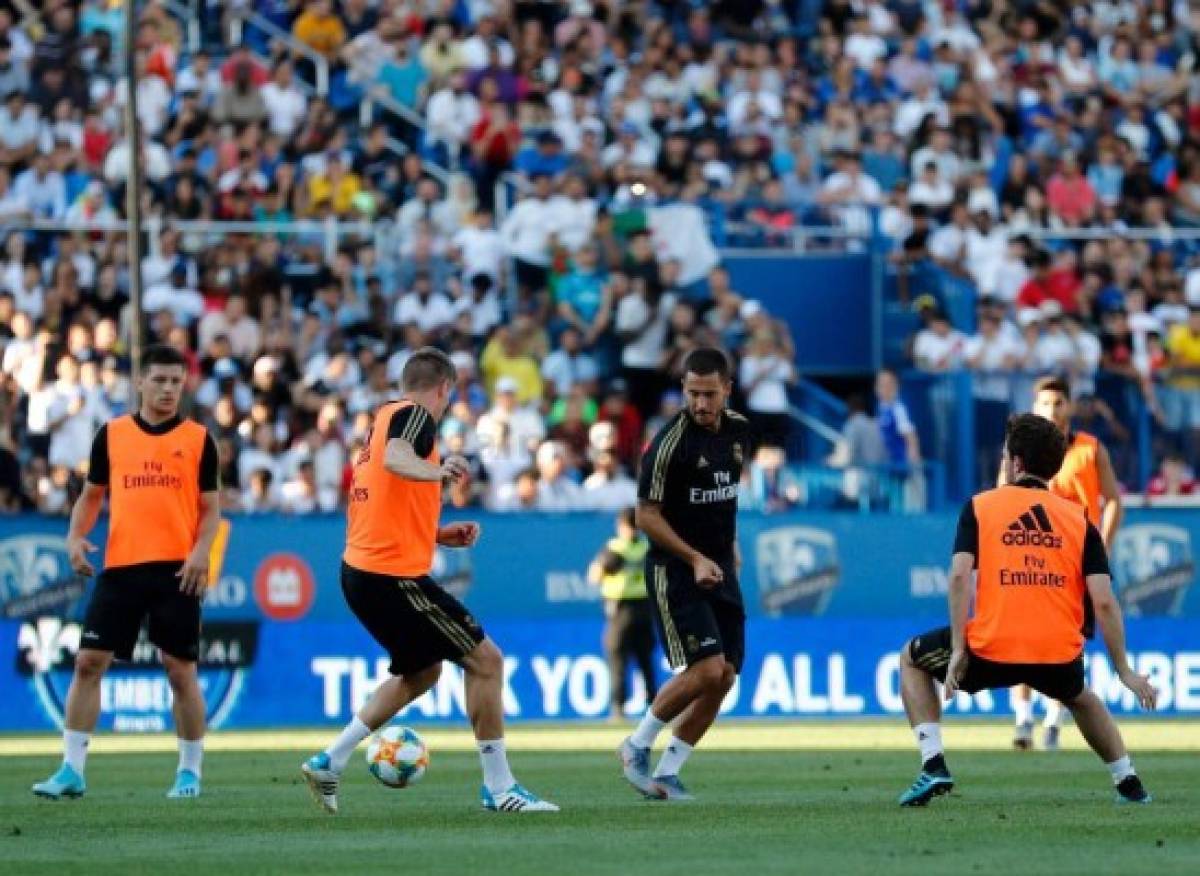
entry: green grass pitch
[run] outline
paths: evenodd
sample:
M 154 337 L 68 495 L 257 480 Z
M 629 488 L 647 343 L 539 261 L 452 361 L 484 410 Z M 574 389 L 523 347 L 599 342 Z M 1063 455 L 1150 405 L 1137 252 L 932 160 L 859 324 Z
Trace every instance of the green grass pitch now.
M 309 730 L 213 735 L 205 765 L 205 795 L 197 801 L 167 801 L 162 797 L 174 770 L 173 740 L 163 737 L 102 737 L 93 745 L 87 798 L 57 803 L 33 799 L 27 788 L 57 765 L 57 739 L 0 737 L 0 874 L 163 874 L 320 873 L 459 874 L 726 874 L 873 873 L 1049 873 L 1200 873 L 1200 725 L 1182 722 L 1126 722 L 1126 736 L 1156 803 L 1146 807 L 1115 806 L 1107 773 L 1068 728 L 1064 752 L 1019 754 L 1007 750 L 1008 726 L 950 721 L 945 734 L 958 789 L 923 810 L 901 810 L 894 801 L 918 768 L 907 729 L 894 722 L 750 724 L 720 726 L 688 764 L 684 775 L 699 801 L 679 806 L 642 801 L 620 780 L 613 750 L 623 731 L 611 727 L 517 729 L 509 736 L 514 769 L 521 781 L 564 806 L 560 815 L 516 817 L 478 811 L 478 763 L 466 732 L 423 730 L 434 756 L 430 771 L 420 786 L 395 792 L 376 784 L 358 756 L 347 771 L 340 816 L 328 817 L 314 805 L 298 775 L 299 762 L 328 735 Z

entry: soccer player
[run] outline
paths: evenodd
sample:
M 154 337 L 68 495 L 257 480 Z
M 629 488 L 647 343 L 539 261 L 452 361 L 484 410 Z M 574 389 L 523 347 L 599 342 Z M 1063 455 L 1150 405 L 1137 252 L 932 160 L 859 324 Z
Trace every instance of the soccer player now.
M 1127 661 L 1122 614 L 1111 588 L 1107 555 L 1100 534 L 1077 504 L 1050 493 L 1049 482 L 1060 469 L 1066 450 L 1066 436 L 1050 421 L 1034 414 L 1021 414 L 1008 420 L 1003 458 L 1007 485 L 982 493 L 966 503 L 960 516 L 951 565 L 949 603 L 951 625 L 913 638 L 901 650 L 901 694 L 920 749 L 923 767 L 915 783 L 898 798 L 902 806 L 921 806 L 954 787 L 941 744 L 940 707 L 933 679 L 944 681 L 947 701 L 959 690 L 969 692 L 1025 684 L 1067 705 L 1089 745 L 1109 768 L 1120 802 L 1148 803 L 1151 799 L 1137 776 L 1118 729 L 1102 700 L 1085 686 L 1083 656 L 1084 595 L 1090 595 L 1112 666 L 1143 707 L 1154 709 L 1158 693 Z M 977 571 L 973 616 L 968 619 L 973 571 Z
M 443 483 L 459 481 L 467 475 L 467 462 L 456 455 L 441 461 L 436 447 L 437 425 L 447 408 L 456 373 L 448 355 L 428 346 L 413 353 L 402 370 L 403 399 L 384 405 L 376 412 L 365 445 L 356 460 L 349 498 L 346 544 L 341 571 L 341 586 L 348 605 L 370 634 L 390 654 L 390 676 L 326 750 L 310 758 L 300 768 L 316 800 L 329 814 L 337 813 L 339 776 L 357 745 L 436 683 L 444 660 L 452 660 L 465 669 L 466 709 L 477 741 L 484 777 L 480 802 L 487 811 L 522 813 L 559 811 L 557 806 L 534 795 L 515 781 L 508 764 L 503 735 L 503 655 L 463 605 L 429 577 L 436 545 L 470 547 L 480 536 L 479 524 L 462 522 L 438 527 Z
M 104 563 L 87 611 L 66 704 L 63 764 L 50 778 L 33 786 L 35 795 L 52 799 L 81 797 L 87 789 L 84 774 L 88 743 L 100 713 L 101 678 L 115 659 L 130 660 L 143 622 L 148 619 L 149 641 L 159 648 L 173 696 L 173 713 L 179 741 L 179 765 L 169 799 L 199 797 L 206 708 L 197 677 L 202 598 L 208 585 L 211 546 L 219 528 L 219 466 L 216 445 L 203 426 L 178 415 L 187 373 L 184 356 L 169 346 L 151 346 L 143 353 L 137 382 L 141 402 L 137 413 L 116 418 L 101 428 L 93 440 L 86 484 L 73 509 L 67 543 L 71 567 L 82 576 L 96 574 L 86 555 L 97 548 L 86 540 L 98 519 L 106 492 L 109 498 L 109 527 Z
M 647 798 L 676 801 L 693 799 L 678 778 L 681 767 L 712 723 L 743 666 L 745 614 L 738 579 L 741 559 L 736 540 L 737 493 L 744 460 L 753 453 L 747 419 L 725 407 L 731 390 L 730 365 L 723 351 L 699 347 L 685 358 L 683 388 L 685 407 L 660 430 L 642 459 L 636 521 L 652 543 L 645 568 L 656 624 L 671 666 L 684 669 L 662 687 L 634 732 L 619 748 L 625 779 Z M 663 726 L 676 721 L 669 743 L 652 775 L 649 768 L 650 751 Z
M 1049 491 L 1083 506 L 1090 521 L 1098 527 L 1106 549 L 1110 552 L 1123 515 L 1123 506 L 1117 481 L 1108 452 L 1093 435 L 1080 431 L 1072 431 L 1070 427 L 1073 410 L 1068 383 L 1062 377 L 1043 377 L 1035 384 L 1032 412 L 1053 422 L 1067 438 L 1067 452 L 1061 469 L 1050 482 Z M 1023 684 L 1012 691 L 1015 716 L 1014 748 L 1028 751 L 1033 745 L 1033 715 L 1032 690 Z M 1064 711 L 1061 702 L 1051 700 L 1046 702 L 1043 724 L 1045 750 L 1057 750 Z M 1085 614 L 1085 626 L 1090 637 L 1092 624 L 1090 607 Z M 997 481 L 1000 486 L 1006 482 L 1003 468 Z

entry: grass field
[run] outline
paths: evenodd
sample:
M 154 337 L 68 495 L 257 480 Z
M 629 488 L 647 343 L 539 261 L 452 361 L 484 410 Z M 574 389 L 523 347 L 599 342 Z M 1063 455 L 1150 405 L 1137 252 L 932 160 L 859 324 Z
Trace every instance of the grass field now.
M 619 777 L 613 750 L 623 731 L 613 728 L 530 728 L 509 733 L 513 764 L 520 780 L 564 806 L 559 816 L 504 817 L 477 812 L 478 765 L 469 736 L 462 731 L 427 731 L 434 762 L 423 784 L 398 792 L 377 785 L 357 758 L 346 774 L 340 816 L 327 817 L 313 804 L 297 774 L 303 753 L 318 748 L 327 735 L 306 730 L 213 735 L 205 768 L 205 797 L 169 803 L 162 796 L 174 770 L 173 740 L 167 737 L 106 737 L 95 740 L 88 772 L 90 791 L 82 801 L 35 801 L 27 787 L 55 767 L 59 742 L 52 737 L 0 737 L 0 873 L 119 874 L 363 873 L 466 874 L 639 874 L 956 873 L 1113 873 L 1196 874 L 1200 869 L 1200 725 L 1191 722 L 1130 722 L 1124 727 L 1138 767 L 1157 800 L 1149 807 L 1116 807 L 1106 772 L 1069 728 L 1064 751 L 1057 754 L 1010 752 L 1006 725 L 960 722 L 947 724 L 948 759 L 959 783 L 955 793 L 923 810 L 901 810 L 894 798 L 914 777 L 917 763 L 909 731 L 895 723 L 731 724 L 718 728 L 685 769 L 698 802 L 676 806 L 640 801 Z

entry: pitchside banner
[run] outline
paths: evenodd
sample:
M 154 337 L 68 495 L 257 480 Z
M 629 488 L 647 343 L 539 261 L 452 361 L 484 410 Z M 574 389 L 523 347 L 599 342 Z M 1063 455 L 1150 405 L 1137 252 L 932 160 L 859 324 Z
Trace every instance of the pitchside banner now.
M 784 516 L 743 515 L 738 526 L 745 563 L 743 583 L 750 620 L 746 671 L 726 704 L 727 713 L 740 716 L 873 715 L 900 713 L 896 650 L 907 637 L 945 622 L 946 561 L 955 523 L 953 514 L 910 518 L 797 514 Z M 224 564 L 206 603 L 201 675 L 214 727 L 342 723 L 385 675 L 387 661 L 345 609 L 336 579 L 344 524 L 340 518 L 237 517 L 230 520 Z M 611 519 L 601 516 L 484 516 L 482 541 L 475 549 L 439 551 L 434 575 L 467 603 L 507 653 L 506 710 L 513 719 L 596 718 L 607 710 L 608 675 L 600 651 L 601 620 L 598 593 L 583 579 L 585 566 L 611 533 Z M 49 729 L 60 722 L 89 584 L 72 575 L 65 554 L 65 520 L 10 518 L 0 524 L 0 730 Z M 1134 664 L 1161 688 L 1166 713 L 1200 713 L 1200 601 L 1194 583 L 1193 542 L 1200 537 L 1200 514 L 1181 511 L 1131 511 L 1114 551 L 1113 566 L 1128 622 Z M 125 730 L 157 730 L 170 726 L 170 693 L 153 648 L 142 642 L 132 661 L 109 674 L 102 689 L 102 725 Z M 461 675 L 449 665 L 437 688 L 409 709 L 413 721 L 457 721 L 463 718 Z M 1090 683 L 1118 711 L 1132 710 L 1132 701 L 1114 677 L 1096 642 L 1088 654 Z M 1008 710 L 1007 693 L 961 698 L 955 707 L 977 713 Z

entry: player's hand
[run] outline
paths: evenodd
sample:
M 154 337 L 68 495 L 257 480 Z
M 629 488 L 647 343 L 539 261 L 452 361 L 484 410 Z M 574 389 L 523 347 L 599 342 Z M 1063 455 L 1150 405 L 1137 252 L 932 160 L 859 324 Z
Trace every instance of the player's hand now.
M 969 658 L 966 650 L 954 650 L 947 665 L 946 677 L 943 689 L 943 697 L 947 701 L 951 700 L 958 689 L 967 669 Z
M 180 571 L 176 573 L 176 577 L 180 579 L 180 591 L 188 595 L 192 595 L 203 598 L 207 590 L 209 579 L 209 562 L 208 551 L 202 551 L 194 550 L 189 556 Z
M 1158 693 L 1157 689 L 1149 682 L 1148 676 L 1138 674 L 1131 669 L 1127 669 L 1120 674 L 1120 680 L 1129 690 L 1135 694 L 1140 705 L 1147 710 L 1152 711 L 1156 708 Z
M 442 478 L 443 482 L 456 483 L 466 478 L 469 474 L 469 465 L 464 457 L 458 455 L 451 455 L 442 461 L 441 466 Z
M 470 547 L 476 543 L 481 533 L 481 528 L 479 524 L 474 522 L 460 522 L 446 525 L 439 533 L 439 544 L 450 547 Z
M 692 564 L 696 585 L 705 589 L 712 589 L 720 585 L 723 580 L 723 572 L 718 565 L 706 557 L 700 556 Z
M 87 577 L 95 576 L 95 570 L 86 555 L 97 550 L 96 546 L 83 538 L 68 538 L 67 545 L 69 560 L 71 567 L 77 574 Z

